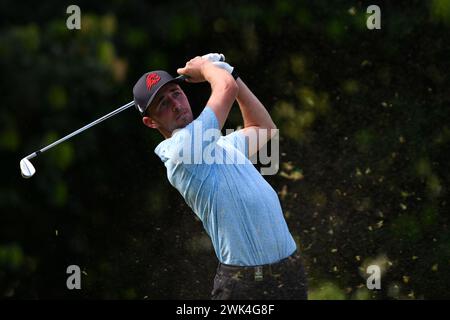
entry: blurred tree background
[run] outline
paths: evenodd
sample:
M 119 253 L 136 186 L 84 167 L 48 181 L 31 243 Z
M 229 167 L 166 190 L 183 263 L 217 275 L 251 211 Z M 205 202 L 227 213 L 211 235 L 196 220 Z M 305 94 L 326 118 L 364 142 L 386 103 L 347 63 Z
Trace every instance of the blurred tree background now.
M 0 3 L 0 85 L 2 96 L 0 123 L 1 178 L 0 201 L 0 297 L 20 299 L 77 298 L 124 299 L 208 299 L 217 262 L 208 237 L 177 191 L 167 181 L 165 168 L 153 151 L 162 137 L 143 126 L 137 112 L 129 110 L 60 145 L 33 161 L 38 172 L 31 180 L 22 179 L 18 169 L 19 159 L 130 101 L 134 82 L 146 71 L 163 68 L 173 73 L 193 56 L 222 51 L 269 110 L 280 130 L 280 169 L 277 175 L 265 177 L 279 194 L 288 224 L 305 259 L 311 299 L 450 299 L 450 241 L 448 205 L 449 139 L 450 1 L 309 1 L 303 0 L 255 1 L 111 1 L 105 2 L 77 1 L 82 17 L 80 30 L 66 29 L 66 8 L 73 2 L 49 1 L 32 3 L 5 0 Z M 208 85 L 185 85 L 196 115 L 201 111 L 208 96 Z M 369 291 L 366 287 L 366 266 L 377 263 L 382 269 L 381 290 Z M 82 291 L 66 289 L 66 268 L 74 263 L 82 268 Z M 381 9 L 381 30 L 366 29 L 366 7 L 377 3 Z M 241 122 L 239 109 L 234 107 L 226 126 L 235 129 Z

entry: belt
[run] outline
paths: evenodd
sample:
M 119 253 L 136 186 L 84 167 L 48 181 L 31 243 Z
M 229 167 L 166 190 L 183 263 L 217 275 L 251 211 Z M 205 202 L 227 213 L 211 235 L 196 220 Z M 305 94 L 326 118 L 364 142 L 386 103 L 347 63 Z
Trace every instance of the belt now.
M 234 278 L 241 279 L 256 281 L 261 281 L 268 277 L 278 277 L 285 271 L 287 266 L 295 262 L 299 259 L 299 255 L 295 251 L 293 254 L 275 263 L 255 266 L 240 266 L 228 265 L 220 263 L 216 272 L 220 275 L 230 276 Z

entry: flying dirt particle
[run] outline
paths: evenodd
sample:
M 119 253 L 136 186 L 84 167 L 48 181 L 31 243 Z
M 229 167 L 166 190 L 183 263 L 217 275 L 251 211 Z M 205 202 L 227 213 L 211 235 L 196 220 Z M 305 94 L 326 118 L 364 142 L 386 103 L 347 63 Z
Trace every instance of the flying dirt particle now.
M 361 170 L 358 168 L 356 168 L 356 176 L 361 176 L 362 174 Z
M 382 220 L 381 220 L 377 222 L 376 225 L 377 228 L 381 228 L 383 225 L 384 221 Z

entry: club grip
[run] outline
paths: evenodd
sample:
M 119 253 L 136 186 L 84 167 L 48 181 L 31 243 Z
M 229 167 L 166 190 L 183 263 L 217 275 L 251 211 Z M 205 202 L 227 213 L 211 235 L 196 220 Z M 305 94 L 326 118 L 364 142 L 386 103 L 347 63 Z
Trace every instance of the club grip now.
M 190 78 L 188 76 L 184 75 L 180 75 L 175 78 L 177 80 L 183 81 L 187 79 L 188 78 Z

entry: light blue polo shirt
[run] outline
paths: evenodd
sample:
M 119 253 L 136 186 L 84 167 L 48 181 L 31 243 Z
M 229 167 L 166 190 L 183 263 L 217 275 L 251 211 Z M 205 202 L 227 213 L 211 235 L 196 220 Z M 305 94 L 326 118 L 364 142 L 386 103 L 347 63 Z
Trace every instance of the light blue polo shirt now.
M 200 116 L 184 128 L 175 132 L 172 137 L 165 140 L 156 147 L 155 152 L 165 164 L 169 181 L 181 194 L 188 205 L 201 220 L 206 231 L 210 237 L 217 256 L 221 263 L 242 266 L 253 266 L 276 262 L 292 254 L 296 249 L 296 244 L 288 229 L 277 194 L 269 184 L 256 169 L 246 156 L 247 146 L 245 136 L 237 131 L 222 137 L 220 133 L 218 120 L 211 108 L 205 107 Z

